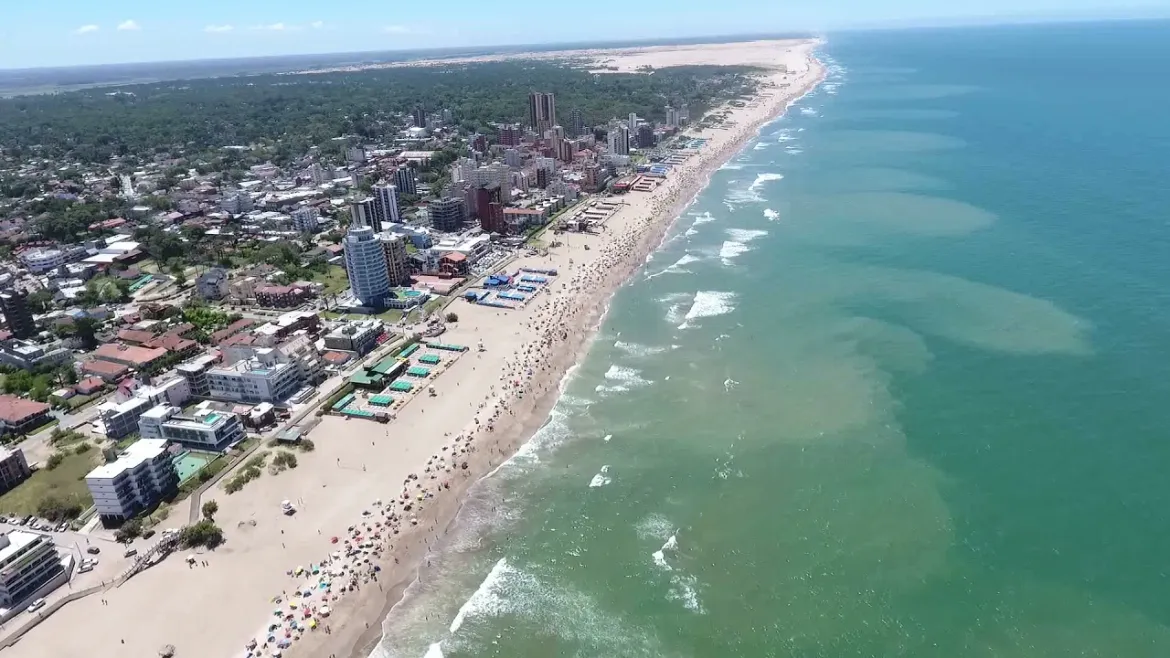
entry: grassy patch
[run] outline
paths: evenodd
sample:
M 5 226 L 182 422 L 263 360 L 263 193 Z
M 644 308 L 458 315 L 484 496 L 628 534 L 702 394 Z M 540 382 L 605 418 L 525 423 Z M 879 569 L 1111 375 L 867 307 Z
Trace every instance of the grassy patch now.
M 374 317 L 388 323 L 396 323 L 402 320 L 404 314 L 402 310 L 396 309 L 391 309 L 372 317 Z
M 80 454 L 66 453 L 60 463 L 51 470 L 43 467 L 32 474 L 30 478 L 13 489 L 0 496 L 0 515 L 24 515 L 37 514 L 40 503 L 51 495 L 62 501 L 77 501 L 84 510 L 93 503 L 84 479 L 97 463 L 101 452 L 94 450 L 90 450 Z
M 76 395 L 65 401 L 70 411 L 73 411 L 79 409 L 101 397 L 105 391 L 100 391 L 96 393 L 88 395 Z
M 330 266 L 323 272 L 313 274 L 312 281 L 323 284 L 324 288 L 322 295 L 332 295 L 340 293 L 349 287 L 348 277 L 345 268 L 338 266 Z

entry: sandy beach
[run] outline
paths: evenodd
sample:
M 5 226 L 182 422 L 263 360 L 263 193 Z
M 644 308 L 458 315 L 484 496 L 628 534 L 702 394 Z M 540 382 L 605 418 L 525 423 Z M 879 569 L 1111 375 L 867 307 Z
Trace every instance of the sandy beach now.
M 274 475 L 267 473 L 231 496 L 219 488 L 203 496 L 219 502 L 218 524 L 225 530 L 226 544 L 189 564 L 181 553 L 112 590 L 69 604 L 7 651 L 13 658 L 86 655 L 95 658 L 157 655 L 162 645 L 174 645 L 178 657 L 223 658 L 245 655 L 245 644 L 254 638 L 264 642 L 276 609 L 305 599 L 295 616 L 327 605 L 331 610 L 285 652 L 284 656 L 365 658 L 381 636 L 381 622 L 411 581 L 427 578 L 426 553 L 455 518 L 465 490 L 515 452 L 547 418 L 565 373 L 585 351 L 614 291 L 636 271 L 710 175 L 791 102 L 815 86 L 823 74 L 811 41 L 764 41 L 732 44 L 539 54 L 588 58 L 597 65 L 629 69 L 697 64 L 746 64 L 769 67 L 758 97 L 742 107 L 717 108 L 726 118 L 720 127 L 686 132 L 708 142 L 650 193 L 632 192 L 598 235 L 570 233 L 544 236 L 562 243 L 544 255 L 522 256 L 507 267 L 557 268 L 559 275 L 521 309 L 504 310 L 457 301 L 448 308 L 460 317 L 440 340 L 472 348 L 433 381 L 436 396 L 420 395 L 402 407 L 389 425 L 328 415 L 309 434 L 317 449 L 298 454 L 299 467 Z M 282 500 L 295 501 L 297 514 L 281 514 Z M 296 595 L 308 585 L 314 592 L 310 598 Z M 318 583 L 332 572 L 328 589 Z M 179 527 L 183 517 L 162 525 Z

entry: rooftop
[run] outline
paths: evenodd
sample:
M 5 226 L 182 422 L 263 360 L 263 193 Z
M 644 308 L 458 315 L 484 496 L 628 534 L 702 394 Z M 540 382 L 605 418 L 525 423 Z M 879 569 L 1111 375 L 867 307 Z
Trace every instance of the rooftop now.
M 93 354 L 98 358 L 117 361 L 124 361 L 138 365 L 148 364 L 166 355 L 166 350 L 161 348 L 152 348 L 107 344 L 101 345 Z
M 0 534 L 0 563 L 2 563 L 30 545 L 36 542 L 47 535 L 19 530 L 11 530 L 6 533 Z
M 0 395 L 0 420 L 10 424 L 17 424 L 29 418 L 43 413 L 49 410 L 50 405 L 9 395 Z
M 146 462 L 152 460 L 165 453 L 168 441 L 164 439 L 141 439 L 130 445 L 115 461 L 103 465 L 96 468 L 87 475 L 87 479 L 92 478 L 99 478 L 106 479 L 115 477 L 124 471 L 135 468 Z

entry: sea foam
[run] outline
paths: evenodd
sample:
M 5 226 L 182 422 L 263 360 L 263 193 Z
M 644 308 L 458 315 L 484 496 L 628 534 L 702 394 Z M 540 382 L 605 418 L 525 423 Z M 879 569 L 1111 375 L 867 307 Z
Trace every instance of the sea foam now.
M 726 231 L 730 239 L 724 242 L 720 250 L 719 255 L 724 265 L 730 266 L 735 258 L 750 250 L 748 243 L 761 237 L 767 235 L 767 231 L 759 230 L 741 229 L 731 228 Z
M 627 342 L 618 340 L 614 343 L 614 347 L 634 357 L 647 357 L 665 352 L 670 348 L 658 346 L 649 346 L 636 343 Z
M 607 383 L 600 384 L 595 387 L 595 391 L 603 393 L 622 392 L 653 383 L 643 378 L 639 370 L 625 366 L 621 366 L 614 364 L 605 372 L 604 377 Z
M 764 183 L 772 181 L 782 180 L 784 176 L 778 173 L 769 173 L 764 173 L 758 174 L 753 182 L 748 189 L 752 191 L 757 191 Z
M 449 628 L 450 634 L 458 631 L 468 616 L 472 616 L 486 612 L 491 613 L 500 607 L 499 591 L 502 587 L 504 579 L 514 571 L 508 564 L 506 558 L 501 558 L 495 565 L 478 588 L 472 595 L 460 608 Z
M 732 312 L 735 308 L 734 304 L 736 297 L 735 292 L 713 291 L 701 291 L 696 293 L 690 308 L 684 316 L 683 321 L 677 328 L 685 329 L 693 325 L 693 321 L 705 318 L 718 316 Z
M 774 210 L 769 208 L 764 210 L 764 217 L 770 221 L 777 221 L 779 218 L 779 213 Z

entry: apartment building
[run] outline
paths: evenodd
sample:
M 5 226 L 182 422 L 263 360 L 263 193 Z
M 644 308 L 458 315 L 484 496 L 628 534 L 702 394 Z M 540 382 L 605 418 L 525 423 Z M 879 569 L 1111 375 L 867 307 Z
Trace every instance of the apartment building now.
M 160 404 L 145 412 L 139 420 L 139 429 L 142 439 L 164 439 L 175 442 L 188 448 L 211 451 L 222 451 L 245 438 L 245 430 L 238 416 L 229 412 L 207 410 L 198 412 L 192 416 L 182 415 L 180 409 L 166 404 Z
M 60 558 L 50 536 L 37 533 L 17 530 L 0 533 L 0 619 L 8 617 L 10 611 L 19 612 L 26 601 L 50 588 L 56 579 L 58 586 L 66 580 Z
M 153 505 L 178 487 L 178 475 L 164 439 L 143 439 L 134 443 L 113 462 L 97 467 L 86 476 L 86 482 L 102 522 L 107 526 L 119 524 Z
M 290 397 L 301 385 L 300 370 L 293 364 L 270 361 L 266 362 L 257 357 L 242 360 L 227 366 L 214 367 L 208 370 L 209 397 L 217 399 L 253 403 L 263 402 L 280 403 Z

